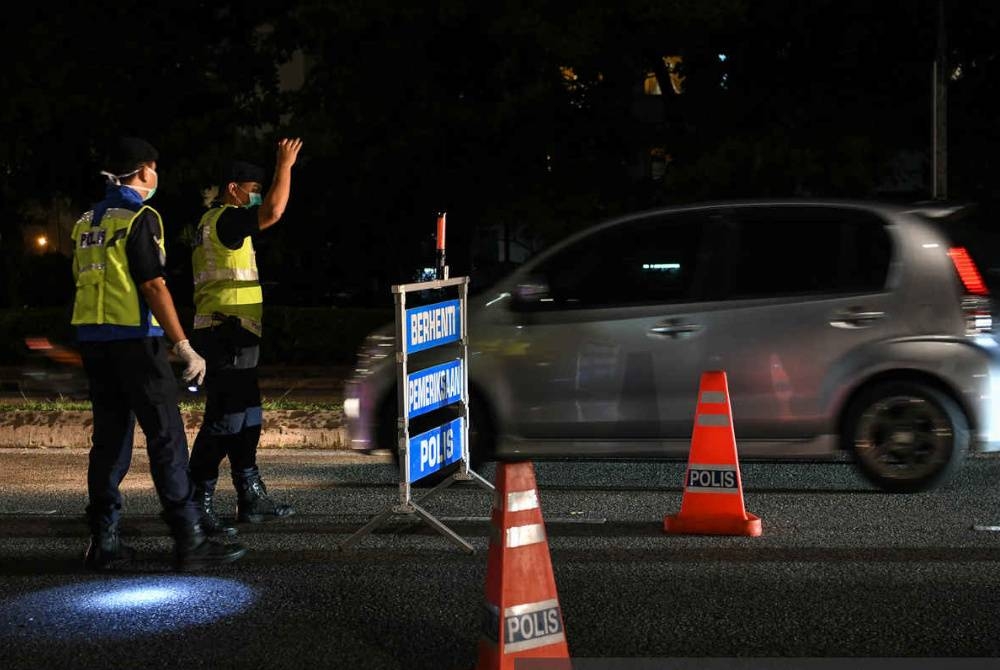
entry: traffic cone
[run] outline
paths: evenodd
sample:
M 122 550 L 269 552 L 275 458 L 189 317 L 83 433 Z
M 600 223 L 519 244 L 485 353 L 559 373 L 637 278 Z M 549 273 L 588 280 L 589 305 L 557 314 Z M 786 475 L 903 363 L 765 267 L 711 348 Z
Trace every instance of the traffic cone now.
M 529 461 L 498 464 L 495 483 L 496 490 L 491 517 L 492 528 L 487 562 L 485 616 L 478 651 L 477 670 L 502 669 L 514 670 L 517 659 L 568 659 L 569 655 L 537 490 L 533 464 Z
M 668 533 L 760 536 L 762 532 L 761 519 L 745 511 L 726 373 L 722 371 L 707 371 L 702 374 L 680 513 L 676 515 L 667 515 L 664 520 L 664 531 Z

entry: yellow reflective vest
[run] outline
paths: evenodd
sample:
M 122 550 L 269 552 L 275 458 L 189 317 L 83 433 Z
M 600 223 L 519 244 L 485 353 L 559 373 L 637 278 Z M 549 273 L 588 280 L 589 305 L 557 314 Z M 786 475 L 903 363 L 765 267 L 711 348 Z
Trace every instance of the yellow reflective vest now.
M 88 212 L 75 224 L 72 235 L 75 246 L 72 265 L 76 288 L 71 324 L 76 325 L 104 325 L 141 326 L 143 305 L 138 288 L 131 277 L 126 249 L 126 244 L 132 225 L 145 210 L 154 214 L 159 225 L 158 245 L 165 258 L 165 253 L 162 218 L 152 207 L 144 206 L 137 211 L 121 208 L 108 208 L 97 225 L 93 225 L 94 211 Z M 154 317 L 149 315 L 151 325 L 159 326 Z
M 221 215 L 233 205 L 221 205 L 208 210 L 202 217 L 197 230 L 192 260 L 194 279 L 195 329 L 206 328 L 218 323 L 221 317 L 235 316 L 246 330 L 260 336 L 262 331 L 262 295 L 252 240 L 247 236 L 239 249 L 230 249 L 219 240 L 217 226 Z

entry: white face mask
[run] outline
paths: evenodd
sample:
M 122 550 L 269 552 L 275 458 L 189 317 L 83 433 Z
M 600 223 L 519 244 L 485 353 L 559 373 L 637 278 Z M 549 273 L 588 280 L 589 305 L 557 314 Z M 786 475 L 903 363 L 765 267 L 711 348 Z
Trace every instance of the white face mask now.
M 141 191 L 147 191 L 146 195 L 143 197 L 143 201 L 146 201 L 152 198 L 156 191 L 158 186 L 158 175 L 156 171 L 151 168 L 147 168 L 156 176 L 156 184 L 151 188 L 144 187 L 135 185 L 131 185 L 128 187 Z
M 146 201 L 153 197 L 158 187 L 158 173 L 152 168 L 147 167 L 156 177 L 156 185 L 150 188 L 136 185 L 128 185 L 129 188 L 139 191 L 147 191 L 146 195 L 143 197 L 143 201 Z M 132 176 L 138 173 L 143 168 L 139 168 L 132 172 L 121 175 L 116 175 L 102 170 L 101 174 L 107 178 L 110 183 L 117 185 L 122 185 L 121 180 Z

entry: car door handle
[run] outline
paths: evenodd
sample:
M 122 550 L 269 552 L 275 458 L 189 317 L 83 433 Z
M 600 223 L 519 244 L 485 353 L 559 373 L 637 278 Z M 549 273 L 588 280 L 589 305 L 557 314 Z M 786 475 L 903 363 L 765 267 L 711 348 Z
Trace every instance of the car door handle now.
M 649 329 L 649 334 L 654 336 L 665 337 L 676 339 L 685 336 L 693 335 L 703 330 L 703 326 L 693 323 L 665 322 L 656 325 Z
M 835 313 L 830 323 L 833 327 L 851 329 L 867 327 L 880 320 L 886 317 L 886 313 L 882 311 L 868 311 L 860 309 L 849 309 Z

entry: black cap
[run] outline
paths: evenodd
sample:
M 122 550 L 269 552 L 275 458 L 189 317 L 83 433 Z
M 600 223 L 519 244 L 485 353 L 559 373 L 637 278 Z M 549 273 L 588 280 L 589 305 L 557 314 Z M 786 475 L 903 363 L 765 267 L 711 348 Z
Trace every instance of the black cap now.
M 108 171 L 117 176 L 122 176 L 133 172 L 143 164 L 158 160 L 158 152 L 150 143 L 143 139 L 136 137 L 119 137 L 112 147 L 107 158 L 106 167 Z
M 266 179 L 266 171 L 261 167 L 251 163 L 242 161 L 233 161 L 224 169 L 221 178 L 221 184 L 226 185 L 232 182 L 255 182 L 263 184 Z

